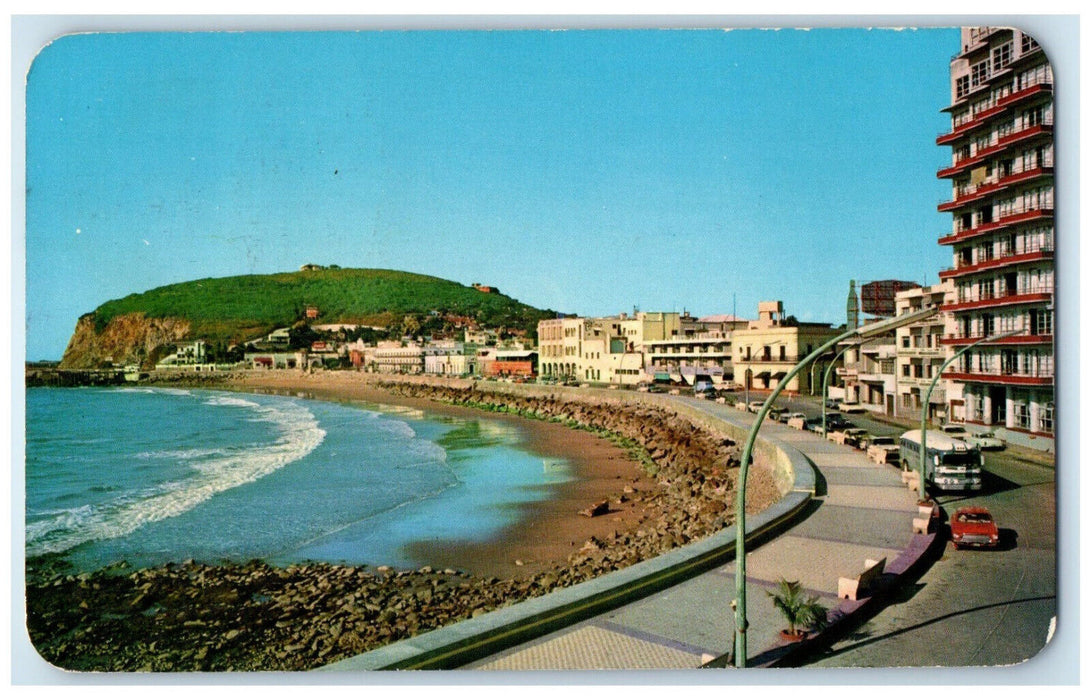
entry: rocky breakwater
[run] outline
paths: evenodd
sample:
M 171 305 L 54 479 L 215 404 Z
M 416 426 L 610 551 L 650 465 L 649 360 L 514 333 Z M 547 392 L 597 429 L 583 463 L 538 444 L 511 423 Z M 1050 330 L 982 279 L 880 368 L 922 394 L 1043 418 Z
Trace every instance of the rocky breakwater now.
M 27 601 L 28 628 L 32 643 L 45 660 L 63 669 L 78 671 L 181 671 L 306 670 L 543 593 L 559 584 L 560 577 L 552 572 L 521 580 L 473 577 L 451 570 L 394 571 L 384 566 L 373 572 L 361 567 L 313 564 L 276 568 L 257 561 L 246 564 L 205 565 L 192 562 L 130 571 L 123 563 L 97 572 L 75 574 L 28 572 Z
M 613 436 L 643 453 L 645 464 L 657 481 L 658 491 L 640 494 L 627 489 L 613 496 L 617 500 L 639 500 L 644 512 L 638 530 L 615 532 L 606 538 L 591 538 L 569 558 L 569 564 L 589 578 L 646 559 L 720 530 L 733 522 L 740 453 L 739 445 L 725 435 L 696 427 L 690 420 L 667 409 L 618 398 L 608 399 L 551 394 L 514 394 L 475 386 L 457 387 L 416 382 L 382 382 L 387 391 L 399 395 L 519 415 L 527 418 L 560 421 L 576 429 L 585 429 Z M 750 470 L 747 487 L 747 512 L 759 512 L 781 497 L 770 471 L 759 466 Z
M 658 485 L 654 492 L 639 491 L 626 481 L 610 499 L 639 506 L 643 514 L 635 527 L 583 541 L 564 562 L 536 573 L 507 579 L 469 575 L 450 569 L 405 571 L 319 564 L 277 568 L 261 563 L 206 565 L 193 562 L 132 571 L 122 564 L 92 573 L 70 573 L 63 561 L 38 560 L 27 563 L 27 607 L 29 636 L 39 653 L 52 664 L 69 670 L 136 671 L 304 670 L 314 668 L 628 566 L 721 529 L 732 521 L 739 448 L 728 437 L 697 429 L 689 420 L 663 408 L 623 402 L 555 396 L 515 396 L 478 389 L 392 383 L 384 387 L 395 394 L 550 420 L 609 435 L 641 452 Z M 779 497 L 770 473 L 757 467 L 749 474 L 747 510 L 760 511 Z

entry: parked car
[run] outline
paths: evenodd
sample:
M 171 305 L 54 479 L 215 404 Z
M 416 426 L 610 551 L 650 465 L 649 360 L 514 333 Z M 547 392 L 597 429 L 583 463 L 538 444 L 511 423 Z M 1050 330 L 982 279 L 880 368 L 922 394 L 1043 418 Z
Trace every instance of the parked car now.
M 951 519 L 950 524 L 952 541 L 956 549 L 964 547 L 980 547 L 995 548 L 999 542 L 999 530 L 991 514 L 987 508 L 980 506 L 966 506 L 956 510 Z
M 764 403 L 763 401 L 752 401 L 747 404 L 747 410 L 750 412 L 756 413 L 760 411 Z
M 805 425 L 806 429 L 810 430 L 810 431 L 821 435 L 823 431 L 823 427 L 821 419 L 814 420 L 809 420 Z
M 854 425 L 839 414 L 835 413 L 826 415 L 826 426 L 828 431 L 843 431 L 855 427 Z
M 850 428 L 843 431 L 843 444 L 851 446 L 860 449 L 866 448 L 866 443 L 869 436 L 866 430 L 861 428 Z
M 987 432 L 972 434 L 965 439 L 969 444 L 977 446 L 980 450 L 1004 450 L 1007 444 L 992 431 Z
M 845 413 L 865 413 L 866 409 L 859 403 L 852 401 L 843 401 L 838 404 L 837 409 Z
M 893 463 L 897 463 L 900 458 L 900 450 L 897 439 L 892 436 L 869 436 L 867 450 L 867 457 L 878 464 Z
M 840 399 L 826 399 L 825 406 L 827 410 L 836 410 L 840 403 Z
M 798 421 L 801 426 L 805 429 L 807 428 L 807 420 L 806 415 L 800 412 L 792 412 L 784 414 L 783 419 L 787 425 L 793 421 Z
M 966 441 L 970 437 L 970 433 L 961 425 L 948 424 L 941 427 L 942 432 L 952 438 Z

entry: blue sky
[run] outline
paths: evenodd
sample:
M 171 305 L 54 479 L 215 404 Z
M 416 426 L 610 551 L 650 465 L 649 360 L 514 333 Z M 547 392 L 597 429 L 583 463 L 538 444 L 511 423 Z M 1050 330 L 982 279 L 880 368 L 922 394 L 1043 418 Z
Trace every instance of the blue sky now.
M 935 208 L 951 191 L 934 173 L 950 156 L 933 141 L 948 128 L 948 60 L 958 49 L 958 29 L 446 31 L 83 34 L 61 38 L 41 50 L 27 78 L 26 318 L 27 359 L 59 359 L 78 318 L 107 300 L 182 280 L 294 270 L 305 262 L 407 270 L 467 283 L 483 281 L 528 304 L 592 316 L 642 309 L 754 314 L 759 300 L 778 299 L 801 320 L 843 323 L 849 280 L 906 279 L 931 284 L 952 258 L 936 241 L 951 225 Z

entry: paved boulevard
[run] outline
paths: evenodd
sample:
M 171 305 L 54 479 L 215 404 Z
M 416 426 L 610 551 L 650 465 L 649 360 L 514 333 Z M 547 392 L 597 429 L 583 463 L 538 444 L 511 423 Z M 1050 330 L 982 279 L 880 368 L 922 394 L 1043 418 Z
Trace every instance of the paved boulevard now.
M 919 581 L 891 605 L 809 665 L 813 667 L 894 667 L 914 665 L 912 660 L 926 658 L 941 666 L 991 666 L 1017 664 L 1034 656 L 1045 647 L 1057 609 L 1055 468 L 1033 453 L 1009 448 L 1002 452 L 987 452 L 983 492 L 971 496 L 951 495 L 936 497 L 949 514 L 962 503 L 986 504 L 1001 528 L 1002 546 L 996 551 L 955 550 L 949 543 L 943 555 Z M 852 423 L 878 435 L 897 435 L 905 429 L 858 415 L 847 416 Z M 815 418 L 819 413 L 816 401 L 809 399 L 777 402 Z

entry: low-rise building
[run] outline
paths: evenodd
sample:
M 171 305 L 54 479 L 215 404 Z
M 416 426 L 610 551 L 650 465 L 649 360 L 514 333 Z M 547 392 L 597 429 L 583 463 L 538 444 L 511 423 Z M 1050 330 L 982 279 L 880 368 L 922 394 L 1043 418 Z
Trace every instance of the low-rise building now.
M 646 381 L 644 347 L 646 343 L 677 337 L 680 331 L 679 313 L 674 312 L 636 312 L 631 316 L 625 313 L 613 317 L 591 318 L 563 318 L 543 320 L 538 324 L 539 344 L 539 370 L 542 377 L 583 382 L 620 385 L 635 385 Z
M 174 353 L 160 359 L 156 364 L 156 369 L 172 369 L 207 365 L 207 346 L 205 340 L 197 340 L 190 343 L 179 345 Z
M 482 376 L 489 377 L 514 377 L 528 379 L 535 377 L 538 363 L 537 352 L 521 350 L 503 350 L 492 348 L 486 348 L 479 351 L 478 359 L 480 363 Z
M 717 385 L 734 382 L 731 338 L 710 334 L 663 340 L 648 341 L 643 344 L 645 373 L 657 381 L 667 381 L 692 385 L 701 378 Z
M 794 322 L 785 318 L 782 301 L 765 301 L 758 304 L 758 319 L 749 322 L 746 328 L 732 331 L 733 359 L 733 371 L 736 383 L 750 389 L 772 389 L 802 360 L 816 348 L 833 339 L 837 334 L 830 324 Z M 812 381 L 818 383 L 821 379 L 813 380 L 808 367 L 804 367 L 786 386 L 786 391 L 812 393 Z
M 419 374 L 424 372 L 424 351 L 423 347 L 414 343 L 405 343 L 397 341 L 384 341 L 379 343 L 374 347 L 368 347 L 363 354 L 364 368 L 375 372 L 393 374 Z
M 424 373 L 447 376 L 462 376 L 475 374 L 477 369 L 476 354 L 476 347 L 462 343 L 451 341 L 443 341 L 426 344 L 423 349 Z
M 251 369 L 300 369 L 305 367 L 307 362 L 307 354 L 302 351 L 283 352 L 279 351 L 252 351 L 244 353 L 244 364 Z
M 843 385 L 843 398 L 848 401 L 858 403 L 871 411 L 894 415 L 897 380 L 895 372 L 896 356 L 894 332 L 885 335 L 868 339 L 862 343 L 858 341 L 847 341 L 843 359 L 843 365 L 835 370 Z
M 895 339 L 897 392 L 894 415 L 901 418 L 919 419 L 925 395 L 945 360 L 945 349 L 942 343 L 952 319 L 948 316 L 937 312 L 934 316 L 895 330 Z M 955 292 L 954 284 L 949 280 L 935 285 L 899 292 L 895 299 L 897 314 L 911 313 L 932 306 L 938 309 L 952 298 Z M 955 405 L 961 406 L 960 392 L 942 379 L 936 385 L 929 399 L 928 418 L 932 420 L 948 419 Z

